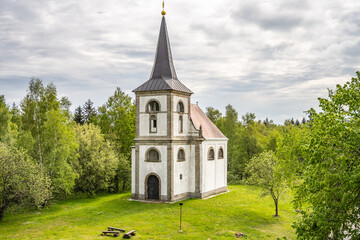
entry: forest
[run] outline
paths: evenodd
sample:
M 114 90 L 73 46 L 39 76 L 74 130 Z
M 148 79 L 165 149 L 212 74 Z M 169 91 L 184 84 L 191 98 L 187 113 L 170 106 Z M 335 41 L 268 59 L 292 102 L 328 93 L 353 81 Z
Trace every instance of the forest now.
M 299 210 L 302 219 L 292 225 L 299 239 L 326 239 L 329 235 L 335 239 L 358 236 L 360 232 L 360 138 L 360 71 L 355 77 L 342 86 L 337 84 L 336 89 L 328 91 L 328 98 L 319 98 L 320 112 L 310 108 L 303 119 L 287 119 L 280 125 L 268 119 L 258 120 L 255 113 L 244 113 L 241 117 L 231 104 L 227 105 L 224 113 L 210 106 L 206 108 L 206 114 L 228 139 L 228 184 L 258 185 L 263 189 L 263 195 L 270 195 L 274 203 L 274 216 L 278 217 L 279 202 L 284 191 L 290 190 L 294 193 L 293 202 L 295 208 Z M 19 105 L 6 103 L 6 96 L 0 96 L 0 221 L 4 216 L 9 206 L 33 206 L 39 209 L 50 206 L 52 200 L 75 195 L 80 193 L 90 197 L 106 192 L 111 193 L 126 192 L 130 189 L 131 161 L 130 148 L 135 137 L 135 108 L 133 100 L 118 87 L 102 106 L 96 108 L 90 99 L 76 109 L 74 113 L 70 112 L 71 102 L 67 97 L 58 98 L 56 87 L 52 82 L 45 86 L 40 79 L 32 78 L 26 94 Z

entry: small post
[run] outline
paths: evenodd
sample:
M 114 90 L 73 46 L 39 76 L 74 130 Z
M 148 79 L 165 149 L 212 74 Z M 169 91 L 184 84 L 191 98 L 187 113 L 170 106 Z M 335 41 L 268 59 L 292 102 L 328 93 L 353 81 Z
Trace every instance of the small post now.
M 180 230 L 178 231 L 182 232 L 181 226 L 182 214 L 182 209 L 183 203 L 179 203 L 180 209 Z

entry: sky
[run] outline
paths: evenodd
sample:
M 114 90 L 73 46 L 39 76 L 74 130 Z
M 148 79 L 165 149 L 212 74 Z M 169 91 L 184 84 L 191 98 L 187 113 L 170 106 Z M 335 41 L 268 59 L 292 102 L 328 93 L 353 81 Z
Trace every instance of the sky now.
M 165 4 L 166 18 L 174 63 L 178 79 L 194 92 L 191 99 L 205 111 L 209 105 L 224 112 L 226 105 L 231 104 L 241 116 L 248 112 L 255 113 L 258 120 L 268 118 L 281 125 L 288 118 L 302 119 L 306 115 L 304 111 L 318 106 L 318 97 L 327 97 L 328 89 L 335 89 L 336 84 L 343 84 L 356 76 L 355 72 L 360 70 L 360 0 L 319 0 L 315 1 L 273 0 L 254 1 L 250 0 L 166 0 Z M 26 94 L 29 82 L 32 77 L 40 78 L 44 84 L 55 83 L 59 97 L 67 96 L 72 103 L 72 110 L 89 99 L 97 106 L 102 106 L 118 87 L 134 98 L 133 90 L 149 79 L 154 59 L 161 20 L 162 0 L 69 0 L 63 1 L 41 0 L 0 0 L 0 95 L 4 95 L 8 104 L 19 104 Z

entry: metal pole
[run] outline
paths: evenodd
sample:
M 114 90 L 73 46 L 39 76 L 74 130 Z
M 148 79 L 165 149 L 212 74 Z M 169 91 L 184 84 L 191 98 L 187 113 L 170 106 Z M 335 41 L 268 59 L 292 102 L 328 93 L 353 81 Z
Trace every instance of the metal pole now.
M 183 203 L 179 203 L 180 207 L 180 231 L 182 231 L 181 227 L 182 213 L 182 209 Z

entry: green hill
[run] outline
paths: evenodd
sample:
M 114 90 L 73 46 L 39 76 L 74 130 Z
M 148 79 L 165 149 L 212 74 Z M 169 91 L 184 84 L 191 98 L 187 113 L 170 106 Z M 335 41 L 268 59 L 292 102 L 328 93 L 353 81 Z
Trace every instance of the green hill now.
M 230 192 L 208 199 L 191 199 L 183 201 L 183 219 L 182 224 L 183 232 L 179 232 L 179 207 L 178 203 L 169 204 L 165 203 L 146 203 L 134 201 L 129 201 L 130 193 L 118 194 L 110 194 L 99 196 L 93 199 L 79 199 L 60 201 L 41 211 L 27 211 L 19 213 L 6 213 L 4 220 L 0 224 L 0 239 L 107 239 L 110 237 L 99 235 L 109 226 L 123 228 L 127 230 L 136 230 L 136 236 L 131 239 L 235 239 L 234 233 L 241 232 L 246 235 L 242 239 L 275 239 L 286 235 L 288 239 L 295 239 L 295 234 L 291 226 L 297 217 L 295 212 L 291 205 L 291 201 L 289 196 L 280 200 L 280 218 L 273 218 L 274 208 L 272 199 L 268 197 L 263 198 L 259 197 L 260 190 L 255 187 L 243 185 L 229 186 Z

